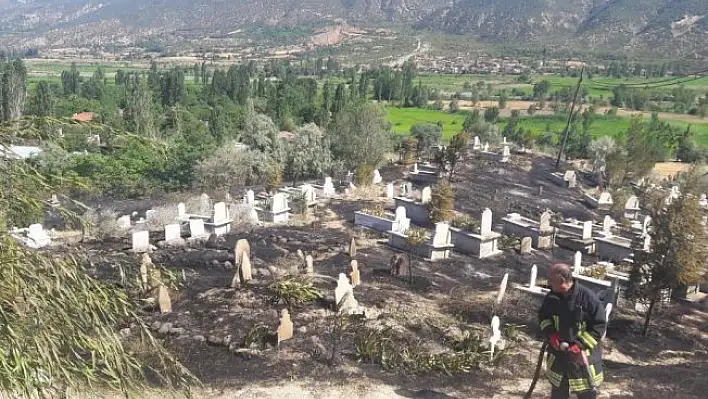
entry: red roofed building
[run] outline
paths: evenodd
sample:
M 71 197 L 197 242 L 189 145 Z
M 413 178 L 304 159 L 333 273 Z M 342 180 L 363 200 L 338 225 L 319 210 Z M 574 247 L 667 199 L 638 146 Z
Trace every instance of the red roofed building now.
M 73 120 L 78 121 L 85 122 L 89 122 L 93 120 L 95 114 L 92 112 L 83 112 L 75 114 L 72 117 Z

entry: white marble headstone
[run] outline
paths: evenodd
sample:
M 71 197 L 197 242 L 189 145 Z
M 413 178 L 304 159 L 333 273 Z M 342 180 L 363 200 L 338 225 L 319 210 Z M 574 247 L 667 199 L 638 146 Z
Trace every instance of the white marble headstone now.
M 229 221 L 228 216 L 228 210 L 225 202 L 219 202 L 214 205 L 213 222 L 217 224 L 224 223 Z
M 488 207 L 483 211 L 482 215 L 480 227 L 480 236 L 486 236 L 490 235 L 492 228 L 492 212 Z
M 599 197 L 598 202 L 598 203 L 603 204 L 612 204 L 613 202 L 611 194 L 608 192 L 602 192 Z
M 582 222 L 583 229 L 582 230 L 582 238 L 585 240 L 592 238 L 592 232 L 593 222 L 591 221 L 584 221 L 586 222 Z
M 186 215 L 186 207 L 184 203 L 178 203 L 178 219 L 183 219 Z
M 442 223 L 436 223 L 435 228 L 435 232 L 433 238 L 433 246 L 440 246 L 449 245 L 451 241 L 451 234 L 449 230 L 449 224 L 441 222 Z
M 531 287 L 532 288 L 536 286 L 537 272 L 537 266 L 534 264 L 531 269 L 529 287 Z
M 335 289 L 335 301 L 337 306 L 339 306 L 345 296 L 353 291 L 353 288 L 348 278 L 345 273 L 340 273 L 337 283 L 337 287 Z
M 181 229 L 179 224 L 169 224 L 165 226 L 165 241 L 168 242 L 182 238 L 181 237 Z
M 190 235 L 192 237 L 200 237 L 205 235 L 205 232 L 204 223 L 203 219 L 191 219 L 190 221 L 189 219 Z
M 577 251 L 574 256 L 574 266 L 573 271 L 576 273 L 581 273 L 582 271 L 582 256 L 581 252 Z
M 127 229 L 131 227 L 131 219 L 130 215 L 126 215 L 119 217 L 117 221 L 120 228 Z
M 612 231 L 611 230 L 615 223 L 613 219 L 608 215 L 606 215 L 603 221 L 603 233 L 607 235 L 612 235 Z
M 424 188 L 423 189 L 421 193 L 421 203 L 426 204 L 430 202 L 431 200 L 431 188 L 428 186 Z
M 145 252 L 149 251 L 150 244 L 149 239 L 149 231 L 145 230 L 143 231 L 139 231 L 133 232 L 132 237 L 132 250 L 135 252 Z
M 378 169 L 376 169 L 373 171 L 373 175 L 372 182 L 374 185 L 379 184 L 382 182 L 382 177 Z
M 386 193 L 386 197 L 389 199 L 393 199 L 394 197 L 394 187 L 393 183 L 389 183 L 388 185 L 387 183 Z
M 271 211 L 274 213 L 280 213 L 285 211 L 288 209 L 287 204 L 287 200 L 284 193 L 278 193 L 273 196 L 272 201 L 272 206 Z

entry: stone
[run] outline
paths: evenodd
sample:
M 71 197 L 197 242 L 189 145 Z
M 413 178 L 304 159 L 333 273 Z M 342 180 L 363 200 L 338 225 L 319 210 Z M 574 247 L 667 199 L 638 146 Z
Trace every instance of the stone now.
M 306 267 L 306 271 L 305 269 L 307 275 L 313 275 L 314 273 L 313 258 L 311 255 L 307 255 L 305 258 Z
M 337 286 L 335 289 L 335 303 L 339 309 L 339 306 L 346 293 L 347 293 L 353 289 L 352 285 L 347 277 L 344 273 L 340 273 L 339 278 L 337 282 Z
M 150 328 L 153 330 L 158 331 L 162 324 L 160 321 L 155 321 L 151 324 Z
M 537 266 L 534 264 L 531 269 L 529 287 L 532 288 L 536 286 L 537 272 Z
M 421 193 L 421 203 L 426 204 L 428 204 L 431 200 L 431 189 L 429 186 L 424 188 L 423 189 Z
M 390 261 L 390 274 L 394 276 L 408 276 L 410 271 L 407 257 L 401 254 L 394 254 Z
M 547 211 L 541 214 L 539 225 L 539 230 L 543 233 L 547 232 L 552 231 L 551 222 L 552 217 L 552 213 L 551 211 Z
M 414 165 L 412 173 L 416 174 L 419 173 L 418 166 L 417 162 L 416 164 L 415 162 Z
M 508 145 L 504 145 L 503 148 L 501 161 L 504 162 L 508 162 L 510 158 L 510 148 Z
M 200 207 L 199 212 L 201 215 L 205 215 L 209 213 L 211 210 L 211 202 L 210 197 L 206 194 L 205 193 L 200 195 Z
M 132 250 L 135 252 L 148 252 L 150 248 L 149 231 L 137 231 L 132 234 Z
M 158 302 L 161 313 L 170 313 L 172 310 L 172 305 L 168 290 L 164 285 L 160 285 L 158 292 Z
M 530 237 L 523 237 L 521 240 L 520 247 L 520 251 L 522 254 L 526 254 L 531 252 L 532 248 L 532 238 Z
M 543 185 L 539 185 L 538 190 L 538 195 L 539 197 L 543 195 L 544 187 Z
M 603 234 L 610 236 L 612 235 L 612 227 L 617 223 L 608 215 L 606 215 L 603 221 L 603 225 L 602 230 Z
M 172 327 L 172 323 L 167 322 L 163 324 L 162 324 L 158 331 L 161 334 L 168 334 Z
M 228 209 L 225 202 L 219 202 L 214 205 L 213 217 L 212 221 L 216 224 L 224 224 L 230 222 L 229 218 Z
M 350 257 L 354 258 L 355 257 L 356 257 L 357 248 L 355 239 L 353 238 L 351 238 L 351 239 L 348 252 Z
M 567 184 L 569 188 L 573 188 L 576 187 L 576 174 L 574 171 L 570 170 L 566 171 L 563 178 L 564 180 Z
M 582 253 L 578 251 L 577 251 L 574 256 L 574 262 L 573 271 L 576 273 L 581 273 L 582 267 Z
M 234 249 L 234 260 L 237 265 L 240 262 L 244 253 L 248 253 L 249 258 L 251 254 L 251 250 L 249 242 L 245 239 L 239 239 L 236 243 Z
M 350 266 L 351 266 L 351 270 L 350 274 L 351 282 L 352 287 L 356 287 L 360 285 L 360 272 L 358 267 L 358 263 L 356 260 L 352 260 Z
M 186 207 L 184 203 L 178 203 L 178 219 L 181 220 L 186 219 L 187 217 L 186 211 Z
M 325 177 L 325 182 L 323 186 L 323 193 L 326 198 L 329 198 L 335 195 L 336 192 L 331 177 Z
M 271 212 L 278 214 L 287 211 L 288 209 L 287 199 L 284 193 L 277 193 L 272 197 L 271 206 Z
M 304 261 L 305 260 L 305 256 L 302 250 L 300 249 L 299 248 L 296 252 L 298 258 Z
M 130 215 L 123 215 L 117 219 L 118 224 L 120 228 L 125 229 L 129 229 L 131 226 L 131 220 Z
M 252 268 L 248 252 L 243 252 L 240 264 L 241 281 L 245 282 L 252 280 Z
M 625 204 L 625 210 L 636 210 L 640 209 L 638 196 L 632 195 L 627 200 Z
M 181 237 L 181 229 L 179 224 L 169 224 L 165 226 L 165 242 L 169 242 L 180 239 Z
M 287 309 L 283 309 L 281 313 L 280 323 L 277 332 L 277 341 L 278 345 L 283 341 L 290 339 L 292 339 L 293 335 L 293 324 L 290 317 L 289 313 Z
M 479 138 L 478 136 L 474 136 L 473 143 L 473 149 L 479 149 L 481 147 L 481 143 Z
M 150 257 L 146 252 L 142 257 L 141 261 L 140 270 L 140 276 L 142 285 L 147 288 L 148 286 L 149 269 L 153 268 L 154 266 Z
M 388 183 L 386 189 L 386 198 L 391 199 L 395 198 L 394 197 L 394 187 L 393 183 Z
M 200 342 L 206 342 L 206 338 L 202 335 L 195 335 L 191 338 L 195 341 Z
M 491 232 L 492 226 L 492 212 L 488 207 L 483 211 L 482 215 L 480 227 L 480 235 L 484 237 L 489 236 Z
M 373 172 L 372 182 L 374 185 L 379 184 L 382 182 L 382 177 L 378 169 L 375 169 Z
M 189 219 L 190 236 L 194 238 L 197 237 L 201 237 L 205 236 L 204 220 L 202 219 Z
M 583 240 L 587 240 L 592 238 L 592 232 L 593 222 L 591 221 L 586 221 L 582 223 L 583 228 L 582 231 L 582 238 Z
M 249 189 L 249 191 L 248 189 L 244 198 L 244 203 L 248 205 L 252 205 L 255 204 L 255 195 L 254 191 Z
M 435 230 L 432 241 L 433 246 L 436 247 L 450 245 L 451 241 L 451 234 L 449 228 L 449 224 L 444 222 L 440 222 L 435 224 Z
M 611 194 L 608 192 L 602 192 L 599 197 L 598 202 L 600 204 L 612 204 L 613 202 L 613 200 Z
M 210 336 L 207 338 L 207 342 L 213 345 L 219 346 L 223 344 L 223 339 L 219 337 L 215 336 Z
M 402 206 L 400 206 L 396 208 L 395 213 L 395 221 L 401 221 L 406 219 L 406 208 Z

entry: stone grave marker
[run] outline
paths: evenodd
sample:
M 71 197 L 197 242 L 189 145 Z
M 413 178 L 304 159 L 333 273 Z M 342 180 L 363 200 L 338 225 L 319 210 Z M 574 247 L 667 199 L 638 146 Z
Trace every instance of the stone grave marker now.
M 610 193 L 605 191 L 600 194 L 598 201 L 599 204 L 611 204 L 614 202 Z
M 272 205 L 271 209 L 272 213 L 280 214 L 288 209 L 287 200 L 284 193 L 276 193 L 272 198 Z
M 405 191 L 406 195 L 404 196 L 408 197 L 412 194 L 413 188 L 413 186 L 411 182 L 407 182 L 406 184 L 405 182 Z
M 249 189 L 250 190 L 247 190 L 244 200 L 245 204 L 250 205 L 256 204 L 255 203 L 255 194 L 253 190 Z
M 338 309 L 341 303 L 341 302 L 345 295 L 353 290 L 352 284 L 350 282 L 348 278 L 345 273 L 340 273 L 337 283 L 337 287 L 335 289 L 335 302 Z
M 170 313 L 172 310 L 172 305 L 168 290 L 164 285 L 160 285 L 158 291 L 158 302 L 161 313 Z
M 149 237 L 149 231 L 137 231 L 132 234 L 132 250 L 135 252 L 145 252 L 149 251 L 150 246 Z
M 240 239 L 235 243 L 234 254 L 234 261 L 238 264 L 241 260 L 244 253 L 248 254 L 250 259 L 251 251 L 249 242 L 245 239 Z
M 532 249 L 532 238 L 530 237 L 524 237 L 521 239 L 520 248 L 520 252 L 523 254 L 530 253 Z
M 360 283 L 360 272 L 358 267 L 358 263 L 356 260 L 352 260 L 351 263 L 351 270 L 350 274 L 351 282 L 352 287 L 356 287 L 361 284 Z
M 649 251 L 651 250 L 651 236 L 648 234 L 644 235 L 643 250 L 648 252 Z
M 441 223 L 436 223 L 435 228 L 435 232 L 433 238 L 433 246 L 442 246 L 449 245 L 451 241 L 451 234 L 449 228 L 449 223 L 439 222 Z
M 313 275 L 314 273 L 314 269 L 313 260 L 314 262 L 312 255 L 307 255 L 305 258 L 306 270 L 306 274 L 309 275 Z
M 418 166 L 418 164 L 416 163 L 414 163 L 413 172 L 411 172 L 415 174 L 419 173 Z
M 548 211 L 546 211 L 541 215 L 539 225 L 539 230 L 542 232 L 548 232 L 552 230 L 551 224 L 552 212 Z
M 431 200 L 431 188 L 428 186 L 424 188 L 423 189 L 421 193 L 421 203 L 426 204 L 428 204 Z
M 393 183 L 389 183 L 388 185 L 387 183 L 386 193 L 386 197 L 389 199 L 393 199 L 394 197 L 394 187 Z
M 573 270 L 575 273 L 582 274 L 582 253 L 579 251 L 577 251 L 574 256 L 574 263 Z
M 473 149 L 479 149 L 481 147 L 481 143 L 479 138 L 478 136 L 474 136 L 473 143 Z
M 277 341 L 278 345 L 283 341 L 287 340 L 292 339 L 293 335 L 293 324 L 290 317 L 289 313 L 287 309 L 283 309 L 281 313 L 280 323 L 277 332 Z
M 155 216 L 156 212 L 156 211 L 152 209 L 145 211 L 145 218 L 146 220 L 150 220 Z
M 651 217 L 647 215 L 644 219 L 642 225 L 642 237 L 645 237 L 647 234 L 648 236 L 648 229 L 652 219 L 651 218 Z
M 169 224 L 165 226 L 165 242 L 168 242 L 180 239 L 181 237 L 181 229 L 179 224 Z
M 382 182 L 382 177 L 378 169 L 376 169 L 373 171 L 373 175 L 372 182 L 374 185 L 379 184 Z
M 241 278 L 240 271 L 238 270 L 236 270 L 232 279 L 231 286 L 231 288 L 238 288 L 241 283 Z
M 633 195 L 627 199 L 627 200 L 625 204 L 625 210 L 635 210 L 640 208 L 639 204 L 639 200 L 637 196 Z
M 489 146 L 488 142 L 485 142 L 483 146 L 483 151 L 485 152 L 489 152 Z
M 356 257 L 357 247 L 356 248 L 356 243 L 354 238 L 351 238 L 350 244 L 349 247 L 349 256 L 353 258 Z
M 184 203 L 178 203 L 178 219 L 181 219 L 179 220 L 186 218 L 186 207 Z
M 586 221 L 582 223 L 583 228 L 582 231 L 582 239 L 585 240 L 592 238 L 592 232 L 593 222 L 591 221 Z
M 199 212 L 201 215 L 205 215 L 212 210 L 210 197 L 207 194 L 203 193 L 200 197 L 200 207 Z
M 505 162 L 509 160 L 510 156 L 510 149 L 508 145 L 504 145 L 503 147 L 502 156 L 502 161 Z
M 407 257 L 400 254 L 394 254 L 390 261 L 390 271 L 391 275 L 396 276 L 408 276 L 409 272 L 409 266 Z
M 204 223 L 203 219 L 190 219 L 189 221 L 190 235 L 192 237 L 201 237 L 205 236 L 205 232 Z
M 564 181 L 566 181 L 568 185 L 568 187 L 572 188 L 576 187 L 576 175 L 574 171 L 570 170 L 569 170 L 565 172 L 564 177 Z
M 130 215 L 123 215 L 117 219 L 118 224 L 120 228 L 125 229 L 129 229 L 131 226 L 131 219 Z
M 217 224 L 225 223 L 229 221 L 228 216 L 228 210 L 225 202 L 219 202 L 214 205 L 213 220 L 214 223 Z
M 140 268 L 140 279 L 141 283 L 144 288 L 148 288 L 148 273 L 150 272 L 147 270 L 153 266 L 150 256 L 146 253 L 142 256 Z
M 27 237 L 30 242 L 28 245 L 34 248 L 41 248 L 46 246 L 50 244 L 51 240 L 50 238 L 44 230 L 42 224 L 37 223 L 29 226 L 29 231 Z
M 610 236 L 612 235 L 612 228 L 615 224 L 614 220 L 608 215 L 606 215 L 603 221 L 603 226 L 602 230 L 605 235 Z
M 252 270 L 250 258 L 249 253 L 245 251 L 242 253 L 240 265 L 240 269 L 241 281 L 245 282 L 252 280 Z
M 480 227 L 480 235 L 484 237 L 489 236 L 492 230 L 492 212 L 488 207 L 483 211 L 482 215 Z
M 534 264 L 531 269 L 530 280 L 529 287 L 533 288 L 534 287 L 536 286 L 537 272 L 537 266 Z
M 323 186 L 323 193 L 326 198 L 329 198 L 335 195 L 335 189 L 331 177 L 325 177 L 325 182 Z

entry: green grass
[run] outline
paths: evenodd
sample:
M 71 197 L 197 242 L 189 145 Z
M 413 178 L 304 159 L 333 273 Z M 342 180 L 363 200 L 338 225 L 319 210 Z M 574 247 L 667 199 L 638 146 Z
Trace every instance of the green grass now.
M 463 111 L 453 114 L 441 111 L 413 108 L 401 108 L 389 107 L 387 109 L 389 120 L 395 133 L 401 135 L 409 134 L 411 126 L 420 123 L 443 123 L 443 139 L 447 140 L 462 129 L 462 125 L 467 113 Z M 604 136 L 611 136 L 615 137 L 623 135 L 628 130 L 630 123 L 630 118 L 622 117 L 606 117 L 602 115 L 597 115 L 590 128 L 591 135 L 595 137 Z M 546 132 L 548 125 L 553 132 L 562 132 L 565 127 L 566 119 L 562 116 L 535 116 L 533 117 L 522 117 L 519 126 L 537 133 Z M 691 124 L 693 129 L 696 133 L 696 140 L 699 145 L 708 146 L 708 119 L 705 123 Z M 669 123 L 684 129 L 690 124 L 683 121 L 673 121 L 669 119 Z M 500 123 L 502 130 L 505 125 L 505 120 Z
M 447 140 L 462 129 L 462 125 L 466 116 L 466 112 L 460 112 L 452 114 L 446 112 L 433 110 L 414 108 L 399 108 L 389 107 L 387 109 L 389 120 L 395 133 L 401 135 L 405 135 L 409 133 L 412 126 L 418 123 L 433 123 L 442 122 L 443 126 L 443 139 Z

